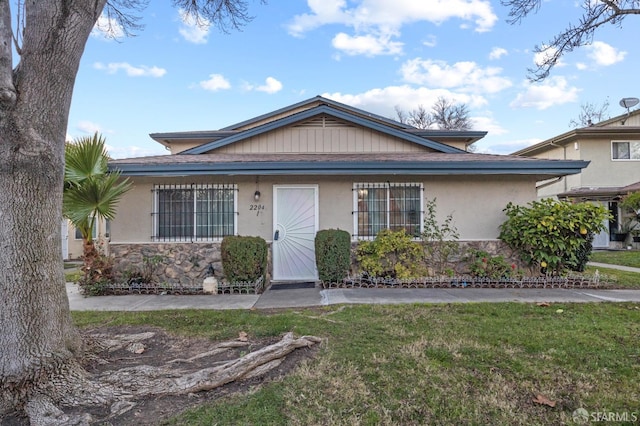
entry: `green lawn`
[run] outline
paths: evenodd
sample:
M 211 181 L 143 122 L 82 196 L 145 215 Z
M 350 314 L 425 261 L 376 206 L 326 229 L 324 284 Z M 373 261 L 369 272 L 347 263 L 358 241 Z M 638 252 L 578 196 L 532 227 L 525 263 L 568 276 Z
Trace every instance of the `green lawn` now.
M 602 263 L 613 264 L 640 268 L 640 251 L 634 250 L 627 250 L 625 251 L 593 251 L 590 257 L 590 261 Z
M 316 358 L 304 362 L 286 377 L 254 388 L 246 394 L 224 397 L 214 403 L 181 414 L 169 423 L 177 425 L 276 425 L 287 424 L 310 425 L 448 425 L 453 424 L 476 425 L 496 424 L 525 425 L 573 424 L 572 412 L 580 407 L 589 411 L 640 412 L 640 387 L 637 382 L 640 375 L 640 305 L 629 303 L 554 304 L 548 307 L 516 303 L 484 304 L 394 305 L 333 306 L 321 309 L 300 309 L 266 313 L 259 311 L 173 311 L 122 313 L 96 312 L 74 312 L 73 317 L 79 326 L 138 324 L 159 326 L 179 335 L 203 336 L 216 340 L 234 338 L 241 330 L 253 337 L 276 336 L 291 330 L 298 335 L 315 335 L 324 339 Z M 532 402 L 538 393 L 555 402 L 555 407 Z

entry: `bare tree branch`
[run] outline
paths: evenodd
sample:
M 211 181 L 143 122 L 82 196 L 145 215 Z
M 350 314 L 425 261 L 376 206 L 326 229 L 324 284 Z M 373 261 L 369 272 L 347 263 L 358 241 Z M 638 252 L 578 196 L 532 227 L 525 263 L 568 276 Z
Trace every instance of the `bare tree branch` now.
M 444 130 L 468 130 L 472 128 L 472 124 L 469 115 L 468 107 L 464 104 L 457 104 L 443 97 L 439 97 L 433 106 L 431 115 L 434 123 L 437 124 L 438 128 Z
M 534 52 L 544 54 L 544 58 L 533 68 L 528 69 L 529 74 L 528 78 L 532 81 L 540 81 L 548 77 L 553 67 L 557 64 L 561 57 L 579 47 L 588 45 L 592 42 L 594 33 L 597 29 L 606 24 L 619 25 L 627 15 L 640 15 L 640 0 L 583 0 L 582 7 L 584 11 L 577 24 L 571 24 L 547 43 L 535 47 Z M 519 23 L 532 12 L 537 13 L 541 6 L 543 0 L 502 0 L 501 4 L 510 8 L 508 23 L 512 24 Z
M 232 30 L 241 30 L 245 24 L 249 23 L 254 18 L 248 12 L 248 2 L 245 0 L 173 0 L 173 5 L 182 9 L 190 16 L 193 17 L 200 26 L 205 26 L 213 25 L 226 34 Z M 261 0 L 262 5 L 267 2 L 265 0 Z
M 590 126 L 594 124 L 609 118 L 607 112 L 609 105 L 609 101 L 607 98 L 600 107 L 588 102 L 582 104 L 580 112 L 577 119 L 570 119 L 569 126 L 574 128 Z
M 12 69 L 13 65 L 12 50 L 13 40 L 13 36 L 11 24 L 11 16 L 9 0 L 0 2 L 0 107 L 4 109 L 8 106 L 13 106 L 17 98 L 16 91 L 13 81 L 13 73 Z

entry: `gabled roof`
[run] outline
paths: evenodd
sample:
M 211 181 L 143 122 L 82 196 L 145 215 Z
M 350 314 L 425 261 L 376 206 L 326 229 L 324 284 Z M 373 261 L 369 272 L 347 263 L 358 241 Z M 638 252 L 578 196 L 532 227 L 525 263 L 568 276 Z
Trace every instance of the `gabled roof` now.
M 440 151 L 449 151 L 450 147 L 442 147 L 448 143 L 463 142 L 466 146 L 470 145 L 486 136 L 487 132 L 481 131 L 470 131 L 419 129 L 407 124 L 340 103 L 320 96 L 317 96 L 232 125 L 219 130 L 176 132 L 151 133 L 150 137 L 169 148 L 173 142 L 188 141 L 199 145 L 194 149 L 207 144 L 207 148 L 202 152 L 242 140 L 242 135 L 252 135 L 259 134 L 260 130 L 253 130 L 260 127 L 266 131 L 301 120 L 305 117 L 310 118 L 325 111 L 331 111 L 333 117 L 340 117 L 350 123 L 378 130 L 384 129 L 385 133 L 400 137 L 412 143 L 416 143 Z M 287 121 L 280 121 L 294 116 L 299 118 L 291 118 Z M 253 133 L 245 133 L 252 129 Z M 304 113 L 310 115 L 297 115 Z M 411 137 L 410 135 L 416 136 L 420 138 Z M 307 111 L 317 111 L 312 113 Z M 274 125 L 270 123 L 280 123 Z
M 110 169 L 119 171 L 125 176 L 180 176 L 203 175 L 398 175 L 524 175 L 545 178 L 579 173 L 590 162 L 569 160 L 544 160 L 532 158 L 490 154 L 458 153 L 411 152 L 407 153 L 345 154 L 192 154 L 133 158 L 110 161 Z
M 375 120 L 367 118 L 323 104 L 273 121 L 269 121 L 265 123 L 214 141 L 183 151 L 177 155 L 194 154 L 203 154 L 221 147 L 244 140 L 268 132 L 295 124 L 318 116 L 325 115 L 376 131 L 385 134 L 444 153 L 464 153 L 464 151 L 454 147 L 422 137 L 394 126 L 390 126 Z
M 534 177 L 538 180 L 578 173 L 590 163 L 586 161 L 562 160 L 547 160 L 514 156 L 480 154 L 470 153 L 439 141 L 465 142 L 469 144 L 485 136 L 487 132 L 469 131 L 423 130 L 321 97 L 314 98 L 214 131 L 159 133 L 150 134 L 154 139 L 169 146 L 172 141 L 183 141 L 197 146 L 172 155 L 113 160 L 108 163 L 111 170 L 119 170 L 126 176 L 252 175 L 435 175 L 514 175 Z M 358 126 L 430 149 L 410 152 L 344 153 L 255 153 L 231 154 L 219 153 L 216 149 L 269 132 L 314 121 L 318 118 L 327 119 L 348 125 Z
M 350 113 L 351 115 L 365 117 L 371 120 L 378 121 L 394 127 L 408 129 L 413 129 L 413 126 L 403 123 L 360 109 L 329 99 L 318 95 L 308 99 L 276 110 L 229 126 L 220 130 L 236 130 L 247 127 L 259 122 L 272 119 L 282 115 L 290 115 L 291 112 L 303 109 L 308 109 L 315 106 L 324 105 L 329 106 L 335 109 Z
M 557 145 L 565 145 L 582 139 L 607 137 L 616 138 L 624 138 L 633 135 L 640 136 L 640 127 L 622 124 L 627 122 L 628 118 L 640 114 L 640 110 L 634 110 L 628 114 L 624 114 L 598 123 L 590 126 L 574 129 L 533 145 L 512 153 L 512 155 L 518 155 L 533 156 L 552 148 Z

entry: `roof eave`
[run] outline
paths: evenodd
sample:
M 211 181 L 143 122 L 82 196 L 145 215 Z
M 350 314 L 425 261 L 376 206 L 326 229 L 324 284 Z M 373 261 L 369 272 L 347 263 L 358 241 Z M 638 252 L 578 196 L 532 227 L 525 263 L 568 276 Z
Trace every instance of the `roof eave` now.
M 503 175 L 562 176 L 579 173 L 588 165 L 588 161 L 537 161 L 526 164 L 517 161 L 511 162 L 500 161 L 493 162 L 462 161 L 453 163 L 449 162 L 320 162 L 313 161 L 286 162 L 272 162 L 192 163 L 157 164 L 123 164 L 109 168 L 119 170 L 123 176 L 161 176 L 194 175 L 320 175 L 333 174 L 362 175 Z

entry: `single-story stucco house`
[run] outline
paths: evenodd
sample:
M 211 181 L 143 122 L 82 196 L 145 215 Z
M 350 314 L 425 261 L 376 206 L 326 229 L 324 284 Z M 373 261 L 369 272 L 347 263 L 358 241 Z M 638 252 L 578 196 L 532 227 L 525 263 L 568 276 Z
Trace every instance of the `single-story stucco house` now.
M 168 281 L 188 280 L 201 282 L 208 266 L 214 264 L 216 275 L 220 275 L 219 243 L 227 235 L 260 236 L 270 244 L 270 277 L 272 281 L 317 280 L 313 240 L 317 231 L 323 229 L 347 229 L 354 241 L 373 238 L 382 228 L 403 229 L 418 235 L 423 227 L 424 208 L 426 200 L 437 199 L 437 212 L 440 220 L 451 214 L 462 241 L 495 241 L 505 217 L 503 211 L 508 202 L 523 204 L 536 199 L 536 182 L 549 178 L 579 173 L 589 162 L 578 160 L 552 160 L 502 155 L 476 154 L 465 149 L 484 136 L 486 132 L 423 130 L 318 96 L 215 131 L 193 131 L 150 134 L 152 138 L 170 149 L 171 155 L 112 160 L 109 166 L 133 180 L 133 188 L 120 202 L 115 220 L 111 224 L 111 252 L 124 268 L 145 256 L 162 256 L 166 259 L 157 275 Z

